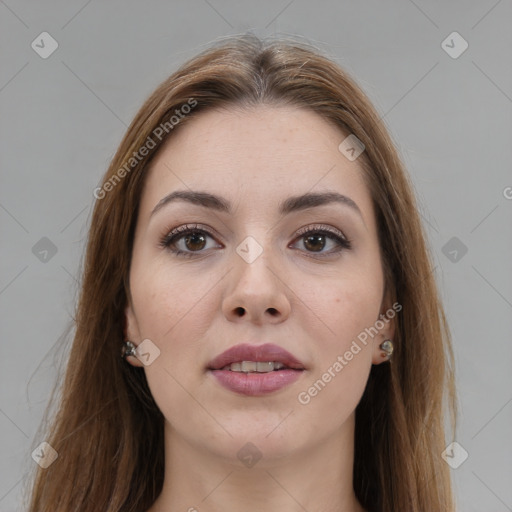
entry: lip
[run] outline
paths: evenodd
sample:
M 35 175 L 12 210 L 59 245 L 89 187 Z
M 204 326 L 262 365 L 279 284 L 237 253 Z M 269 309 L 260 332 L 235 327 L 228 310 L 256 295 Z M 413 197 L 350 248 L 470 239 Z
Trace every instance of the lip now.
M 304 370 L 280 369 L 282 370 L 273 371 L 266 373 L 246 373 L 227 370 L 209 370 L 209 373 L 225 388 L 236 393 L 248 396 L 260 396 L 277 391 L 293 383 L 303 375 Z
M 257 345 L 246 343 L 242 343 L 234 346 L 223 352 L 208 363 L 207 368 L 210 370 L 219 370 L 232 363 L 247 361 L 261 362 L 268 361 L 279 362 L 292 369 L 301 370 L 305 369 L 304 364 L 295 357 L 289 352 L 277 345 L 269 343 Z
M 245 343 L 237 345 L 220 354 L 209 363 L 207 370 L 224 387 L 236 393 L 248 396 L 260 396 L 277 391 L 291 384 L 301 377 L 305 369 L 303 363 L 283 348 L 273 344 L 254 345 Z M 243 361 L 250 361 L 259 362 L 270 361 L 279 362 L 289 367 L 265 373 L 248 373 L 226 370 L 222 370 L 226 365 Z

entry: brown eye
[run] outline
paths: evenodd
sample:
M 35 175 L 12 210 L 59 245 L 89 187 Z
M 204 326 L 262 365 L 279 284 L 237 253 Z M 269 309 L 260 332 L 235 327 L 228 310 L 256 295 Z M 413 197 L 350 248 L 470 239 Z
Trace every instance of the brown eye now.
M 184 256 L 186 257 L 199 256 L 206 252 L 209 238 L 213 240 L 213 235 L 204 229 L 201 229 L 196 226 L 184 226 L 174 229 L 162 238 L 159 245 L 163 248 L 166 248 L 177 256 Z M 298 240 L 302 240 L 302 245 L 301 249 L 305 249 L 305 253 L 311 253 L 315 254 L 319 257 L 326 257 L 331 256 L 351 247 L 351 242 L 340 231 L 327 227 L 322 226 L 317 228 L 307 228 L 300 231 Z M 323 250 L 329 246 L 329 241 L 334 246 L 329 250 Z M 221 248 L 220 244 L 212 247 Z
M 193 234 L 187 235 L 183 238 L 186 248 L 192 251 L 197 251 L 203 249 L 206 244 L 205 238 L 203 234 L 199 232 L 194 232 Z
M 197 226 L 183 226 L 173 230 L 162 238 L 159 245 L 164 248 L 166 248 L 177 255 L 182 256 L 190 256 L 199 255 L 205 251 L 204 250 L 208 243 L 208 238 L 213 240 L 213 236 L 206 230 L 197 228 Z
M 347 249 L 351 249 L 351 242 L 339 231 L 326 226 L 313 226 L 301 230 L 297 233 L 300 235 L 299 240 L 302 240 L 302 247 L 305 248 L 307 253 L 316 253 L 320 257 L 327 257 Z M 330 241 L 334 248 L 330 250 L 324 250 Z
M 326 244 L 325 239 L 325 235 L 321 234 L 317 234 L 313 235 L 309 235 L 304 238 L 304 246 L 309 250 L 314 252 L 318 252 L 322 251 Z

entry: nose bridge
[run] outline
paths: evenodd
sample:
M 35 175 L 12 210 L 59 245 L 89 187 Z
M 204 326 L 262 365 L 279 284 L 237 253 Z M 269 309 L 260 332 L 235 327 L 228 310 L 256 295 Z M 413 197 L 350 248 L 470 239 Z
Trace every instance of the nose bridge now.
M 263 228 L 259 230 L 253 230 L 251 235 L 247 235 L 235 248 L 233 257 L 231 279 L 229 290 L 224 302 L 225 315 L 230 316 L 239 316 L 242 311 L 253 320 L 262 318 L 268 315 L 273 318 L 278 317 L 282 319 L 288 316 L 290 307 L 285 285 L 279 277 L 279 262 L 278 247 L 273 247 L 272 235 Z
M 247 236 L 236 246 L 235 251 L 236 255 L 234 263 L 236 277 L 237 281 L 244 283 L 252 288 L 256 285 L 255 289 L 261 289 L 276 286 L 275 279 L 276 281 L 275 270 L 271 267 L 277 263 L 274 253 L 278 249 L 272 246 L 271 236 L 262 229 L 257 233 Z

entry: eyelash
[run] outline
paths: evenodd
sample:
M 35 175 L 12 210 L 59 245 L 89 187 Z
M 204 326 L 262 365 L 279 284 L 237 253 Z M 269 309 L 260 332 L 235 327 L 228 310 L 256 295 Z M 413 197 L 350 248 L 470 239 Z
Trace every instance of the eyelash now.
M 200 255 L 202 251 L 195 251 L 189 252 L 170 247 L 186 235 L 194 233 L 201 233 L 213 238 L 213 236 L 207 229 L 199 228 L 197 224 L 192 226 L 188 225 L 181 226 L 172 230 L 160 239 L 159 247 L 170 251 L 177 256 L 192 257 L 196 255 Z M 352 242 L 339 232 L 326 226 L 317 225 L 303 228 L 296 233 L 296 238 L 301 238 L 311 234 L 319 234 L 324 235 L 333 240 L 338 244 L 338 249 L 325 253 L 314 253 L 314 251 L 306 251 L 318 257 L 323 258 L 352 248 Z

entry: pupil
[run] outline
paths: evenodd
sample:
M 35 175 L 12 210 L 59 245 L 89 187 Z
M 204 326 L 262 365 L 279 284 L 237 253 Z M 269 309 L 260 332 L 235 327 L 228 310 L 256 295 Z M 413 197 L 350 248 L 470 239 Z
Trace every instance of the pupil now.
M 196 234 L 188 235 L 186 238 L 186 245 L 189 249 L 193 250 L 194 249 L 203 249 L 205 240 L 204 236 L 198 233 L 194 233 Z M 192 245 L 196 244 L 198 239 L 202 239 L 199 243 L 203 242 L 202 243 L 201 247 L 190 247 L 189 243 L 192 239 L 193 240 Z
M 316 235 L 311 235 L 307 236 L 303 244 L 307 247 L 309 245 L 310 241 L 313 241 L 313 244 L 317 243 L 321 240 L 323 240 L 323 243 L 320 243 L 320 246 L 313 247 L 313 250 L 317 250 L 316 249 L 320 250 L 324 248 L 325 244 L 324 235 L 320 234 Z

